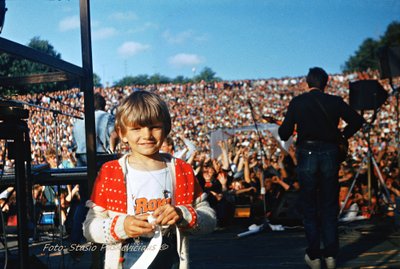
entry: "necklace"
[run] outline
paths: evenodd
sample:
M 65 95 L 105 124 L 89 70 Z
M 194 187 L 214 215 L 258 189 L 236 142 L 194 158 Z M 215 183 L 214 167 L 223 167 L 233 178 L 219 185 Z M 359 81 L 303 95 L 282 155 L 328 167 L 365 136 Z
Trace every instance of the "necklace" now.
M 167 166 L 165 161 L 163 161 L 163 165 L 165 166 L 164 176 L 164 186 L 162 185 L 158 179 L 151 171 L 147 169 L 143 162 L 135 162 L 137 163 L 148 173 L 161 188 L 163 197 L 166 199 L 170 198 L 170 196 L 171 192 L 167 189 L 167 180 L 169 172 L 168 170 L 168 166 Z M 129 158 L 132 156 L 129 156 L 126 161 L 126 164 L 128 167 L 129 163 Z M 136 163 L 132 161 L 131 161 L 131 163 Z M 161 168 L 160 170 L 162 170 Z

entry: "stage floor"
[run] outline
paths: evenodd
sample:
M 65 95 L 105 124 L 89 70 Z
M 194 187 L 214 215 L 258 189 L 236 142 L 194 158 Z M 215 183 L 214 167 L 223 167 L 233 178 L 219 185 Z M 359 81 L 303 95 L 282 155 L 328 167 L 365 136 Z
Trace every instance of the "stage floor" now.
M 195 236 L 191 238 L 190 254 L 191 258 L 190 265 L 192 269 L 207 269 L 211 268 L 220 269 L 258 268 L 285 269 L 304 269 L 308 268 L 303 262 L 305 243 L 305 239 L 302 227 L 296 227 L 288 228 L 283 231 L 272 231 L 267 229 L 255 234 L 239 238 L 237 234 L 246 231 L 249 223 L 244 220 L 239 220 L 227 229 L 204 236 Z M 338 268 L 400 268 L 400 229 L 394 227 L 392 219 L 375 218 L 371 220 L 366 220 L 340 225 L 340 234 L 341 252 L 338 261 Z M 45 244 L 52 246 L 60 243 L 58 239 L 52 242 L 51 238 L 47 238 L 51 240 L 45 240 L 30 247 L 31 253 L 36 255 L 31 262 L 32 268 L 62 268 L 85 269 L 90 268 L 91 260 L 91 250 L 86 251 L 79 261 L 73 259 L 64 248 L 65 255 L 61 255 L 60 251 L 53 250 L 49 251 L 43 251 Z M 0 246 L 0 268 L 4 267 L 4 248 Z M 10 244 L 15 246 L 15 239 L 10 238 Z M 15 255 L 11 255 L 11 263 L 15 262 Z

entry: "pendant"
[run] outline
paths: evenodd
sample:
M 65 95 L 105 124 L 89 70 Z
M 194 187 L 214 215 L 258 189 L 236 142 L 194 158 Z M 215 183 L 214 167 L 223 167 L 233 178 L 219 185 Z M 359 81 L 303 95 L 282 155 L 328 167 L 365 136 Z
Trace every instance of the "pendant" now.
M 170 193 L 171 192 L 165 189 L 163 192 L 164 198 L 166 199 L 171 197 L 169 197 L 170 195 L 169 196 Z

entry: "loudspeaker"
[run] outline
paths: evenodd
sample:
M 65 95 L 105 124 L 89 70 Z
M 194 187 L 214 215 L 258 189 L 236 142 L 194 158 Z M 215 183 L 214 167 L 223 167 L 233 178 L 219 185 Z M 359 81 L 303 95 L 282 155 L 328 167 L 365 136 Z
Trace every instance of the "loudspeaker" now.
M 273 210 L 269 221 L 273 224 L 281 224 L 290 226 L 293 225 L 302 225 L 302 219 L 303 217 L 301 212 L 299 199 L 300 199 L 300 191 L 286 191 L 281 197 L 277 207 Z
M 394 47 L 387 47 L 387 46 L 379 49 L 378 54 L 380 62 L 381 76 L 382 79 L 391 78 L 395 77 L 400 76 L 400 46 Z
M 349 97 L 350 105 L 353 109 L 358 110 L 375 110 L 381 106 L 386 100 L 388 96 L 388 94 L 384 89 L 382 85 L 376 80 L 360 80 L 355 82 L 350 82 L 350 92 Z

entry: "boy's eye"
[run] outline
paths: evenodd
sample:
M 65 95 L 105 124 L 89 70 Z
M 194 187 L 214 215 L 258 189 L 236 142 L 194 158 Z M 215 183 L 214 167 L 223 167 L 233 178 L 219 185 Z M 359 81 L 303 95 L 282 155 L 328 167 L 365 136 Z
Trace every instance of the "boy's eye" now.
M 129 129 L 132 131 L 136 131 L 142 129 L 139 127 L 130 127 Z

